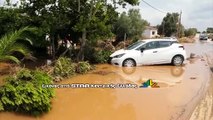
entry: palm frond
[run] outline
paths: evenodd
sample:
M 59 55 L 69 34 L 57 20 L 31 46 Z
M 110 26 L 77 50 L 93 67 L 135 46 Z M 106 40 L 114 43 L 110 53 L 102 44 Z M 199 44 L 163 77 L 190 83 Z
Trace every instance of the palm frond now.
M 15 52 L 18 52 L 24 55 L 24 56 L 30 53 L 30 51 L 24 44 L 18 43 L 14 43 L 13 47 L 7 49 L 9 50 L 5 51 L 4 55 L 5 54 L 11 54 Z
M 32 40 L 26 35 L 30 34 L 30 32 L 35 32 L 36 30 L 36 28 L 35 28 L 26 27 L 22 28 L 18 30 L 4 35 L 0 40 L 0 56 L 1 60 L 11 60 L 17 63 L 20 63 L 16 60 L 19 60 L 13 56 L 11 56 L 12 53 L 16 51 L 16 52 L 20 52 L 21 53 L 25 56 L 29 54 L 30 53 L 28 49 L 23 45 L 19 44 L 17 44 L 17 41 L 22 40 L 27 41 L 31 44 L 32 44 Z
M 0 56 L 0 62 L 5 61 L 12 61 L 18 64 L 20 64 L 20 61 L 15 57 L 10 55 L 6 55 L 4 56 Z

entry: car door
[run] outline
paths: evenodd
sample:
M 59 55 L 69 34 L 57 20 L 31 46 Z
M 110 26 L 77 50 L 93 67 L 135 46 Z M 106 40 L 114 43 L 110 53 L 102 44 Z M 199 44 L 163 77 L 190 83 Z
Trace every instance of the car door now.
M 154 55 L 153 54 L 152 63 L 155 64 L 159 64 L 171 62 L 169 61 L 170 59 L 171 54 L 170 56 L 170 54 L 172 51 L 169 46 L 171 46 L 172 42 L 170 41 L 158 41 L 158 44 L 155 49 L 152 50 L 154 51 L 152 51 Z
M 137 50 L 141 51 L 139 50 L 144 49 L 140 54 L 140 56 L 138 58 L 138 63 L 141 64 L 153 64 L 153 62 L 155 62 L 157 58 L 157 57 L 154 56 L 157 54 L 156 49 L 158 46 L 158 41 L 152 41 L 150 42 L 149 42 L 143 45 L 137 49 Z

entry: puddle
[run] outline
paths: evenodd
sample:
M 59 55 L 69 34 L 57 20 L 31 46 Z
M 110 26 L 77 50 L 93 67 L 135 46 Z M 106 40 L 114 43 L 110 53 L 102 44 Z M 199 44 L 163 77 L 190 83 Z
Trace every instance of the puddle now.
M 178 67 L 166 65 L 154 66 L 146 66 L 131 68 L 126 68 L 118 67 L 106 64 L 97 65 L 96 70 L 90 73 L 83 75 L 78 75 L 67 80 L 60 82 L 60 84 L 86 83 L 91 84 L 109 84 L 128 83 L 140 85 L 150 79 L 157 83 L 160 88 L 149 88 L 151 87 L 143 88 L 115 88 L 117 89 L 110 88 L 106 89 L 100 88 L 60 88 L 56 89 L 56 96 L 52 102 L 52 108 L 50 112 L 40 117 L 36 118 L 12 113 L 4 112 L 0 113 L 0 120 L 66 120 L 107 120 L 181 120 L 187 120 L 205 92 L 210 78 L 210 72 L 209 68 L 204 61 L 197 60 L 192 63 L 188 62 L 182 67 Z M 200 48 L 196 46 L 186 45 L 186 49 L 189 51 L 188 54 L 192 52 L 196 53 Z M 192 80 L 191 77 L 197 78 Z M 206 50 L 202 46 L 203 51 Z

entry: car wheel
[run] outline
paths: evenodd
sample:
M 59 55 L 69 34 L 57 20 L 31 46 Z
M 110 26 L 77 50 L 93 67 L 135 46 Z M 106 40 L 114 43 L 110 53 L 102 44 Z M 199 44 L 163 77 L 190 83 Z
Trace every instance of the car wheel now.
M 184 60 L 184 58 L 182 56 L 178 55 L 176 56 L 174 56 L 172 60 L 172 64 L 176 66 L 178 66 L 182 65 L 182 64 Z
M 132 59 L 127 59 L 123 61 L 123 66 L 126 67 L 132 67 L 136 66 L 136 62 Z

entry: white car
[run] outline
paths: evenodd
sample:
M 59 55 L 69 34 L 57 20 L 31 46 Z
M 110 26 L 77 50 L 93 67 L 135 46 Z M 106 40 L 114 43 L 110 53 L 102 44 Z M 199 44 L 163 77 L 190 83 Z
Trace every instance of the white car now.
M 119 50 L 110 55 L 110 62 L 114 65 L 122 66 L 126 67 L 130 67 L 143 65 L 162 64 L 172 63 L 172 64 L 177 66 L 182 65 L 184 61 L 186 58 L 186 51 L 184 50 L 184 46 L 178 43 L 177 40 L 178 39 L 169 38 L 166 38 L 162 39 L 152 39 L 140 40 L 124 49 Z

